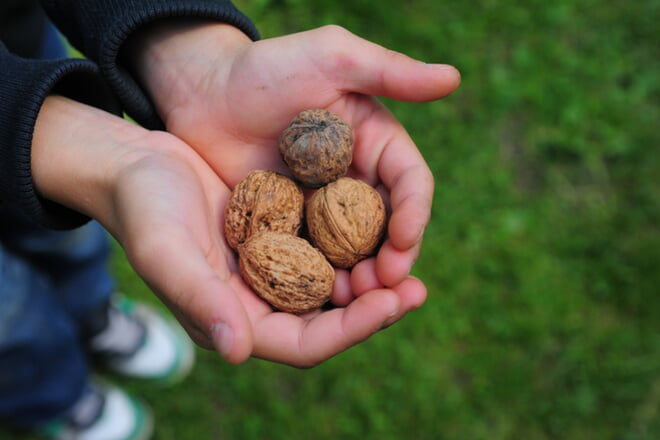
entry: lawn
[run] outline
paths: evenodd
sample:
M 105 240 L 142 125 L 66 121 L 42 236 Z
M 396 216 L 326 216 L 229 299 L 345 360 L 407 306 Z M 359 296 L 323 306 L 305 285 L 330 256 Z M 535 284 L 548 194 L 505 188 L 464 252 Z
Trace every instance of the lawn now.
M 255 359 L 238 366 L 227 365 L 214 353 L 199 350 L 195 373 L 180 385 L 160 390 L 137 382 L 120 382 L 150 402 L 157 418 L 157 439 L 305 440 L 576 439 L 648 440 L 660 438 L 660 91 L 660 2 L 653 0 L 630 2 L 572 0 L 511 2 L 446 0 L 374 1 L 239 0 L 236 4 L 253 19 L 266 39 L 331 23 L 341 25 L 362 37 L 426 61 L 455 64 L 464 78 L 457 93 L 439 102 L 416 104 L 382 100 L 406 127 L 431 166 L 437 182 L 432 219 L 414 273 L 428 285 L 428 303 L 397 324 L 315 368 L 304 371 Z M 123 291 L 155 301 L 118 252 L 113 266 Z

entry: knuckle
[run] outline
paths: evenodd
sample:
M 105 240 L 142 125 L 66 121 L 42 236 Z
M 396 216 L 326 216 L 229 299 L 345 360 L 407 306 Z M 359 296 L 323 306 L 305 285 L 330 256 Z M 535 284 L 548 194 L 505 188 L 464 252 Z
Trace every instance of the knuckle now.
M 323 25 L 320 29 L 319 27 L 319 32 L 326 38 L 332 38 L 332 39 L 336 38 L 341 39 L 349 37 L 352 35 L 347 29 L 339 25 L 333 24 Z

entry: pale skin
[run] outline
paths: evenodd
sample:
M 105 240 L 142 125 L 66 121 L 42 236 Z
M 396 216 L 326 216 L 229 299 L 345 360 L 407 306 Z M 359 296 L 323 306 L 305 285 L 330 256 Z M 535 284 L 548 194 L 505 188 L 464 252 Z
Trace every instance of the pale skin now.
M 214 23 L 179 23 L 159 22 L 129 41 L 124 55 L 154 101 L 169 133 L 150 131 L 100 111 L 60 97 L 48 98 L 39 116 L 33 146 L 33 173 L 37 189 L 45 196 L 98 219 L 122 244 L 132 265 L 171 310 L 198 345 L 216 350 L 230 363 L 241 363 L 251 356 L 300 367 L 311 367 L 362 341 L 423 304 L 427 294 L 425 284 L 409 274 L 420 249 L 424 229 L 429 221 L 434 182 L 431 172 L 404 128 L 372 95 L 417 102 L 437 100 L 451 93 L 461 81 L 458 72 L 450 66 L 425 64 L 376 45 L 334 26 L 254 43 L 232 26 Z M 278 135 L 296 113 L 308 108 L 325 108 L 338 114 L 354 127 L 356 137 L 355 156 L 349 174 L 373 184 L 385 197 L 391 210 L 387 239 L 377 255 L 358 264 L 352 271 L 338 271 L 332 301 L 338 308 L 300 316 L 275 312 L 248 288 L 238 274 L 236 256 L 222 237 L 223 210 L 232 188 L 251 170 L 267 168 L 287 172 L 275 148 Z

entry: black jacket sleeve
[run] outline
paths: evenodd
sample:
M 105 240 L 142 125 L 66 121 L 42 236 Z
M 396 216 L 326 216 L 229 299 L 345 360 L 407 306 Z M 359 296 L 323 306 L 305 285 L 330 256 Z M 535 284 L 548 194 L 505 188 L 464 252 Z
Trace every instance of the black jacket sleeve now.
M 161 130 L 164 126 L 147 95 L 120 64 L 119 53 L 122 45 L 133 32 L 149 23 L 162 18 L 185 17 L 206 18 L 234 25 L 255 41 L 259 36 L 258 32 L 250 20 L 226 0 L 41 0 L 50 18 L 67 37 L 72 45 L 93 61 L 97 62 L 104 76 L 124 106 L 126 113 L 146 128 Z
M 34 221 L 48 227 L 57 229 L 72 228 L 88 220 L 81 215 L 40 197 L 35 190 L 32 182 L 30 153 L 34 126 L 43 101 L 50 93 L 57 93 L 119 115 L 125 112 L 147 128 L 162 128 L 162 123 L 148 97 L 119 62 L 119 54 L 123 44 L 132 33 L 151 22 L 163 18 L 192 17 L 212 19 L 234 25 L 253 39 L 259 39 L 257 30 L 247 17 L 237 10 L 229 0 L 40 0 L 48 15 L 74 46 L 89 59 L 64 59 L 52 61 L 31 60 L 11 54 L 0 42 L 0 210 L 7 206 L 21 211 Z
M 49 61 L 25 59 L 9 53 L 0 42 L 0 207 L 17 209 L 36 222 L 48 227 L 56 229 L 72 228 L 83 223 L 88 219 L 79 214 L 39 197 L 32 184 L 31 165 L 31 147 L 33 132 L 38 113 L 45 98 L 52 93 L 63 95 L 81 102 L 98 107 L 118 115 L 122 114 L 121 106 L 102 77 L 96 65 L 90 61 L 78 59 L 65 59 Z

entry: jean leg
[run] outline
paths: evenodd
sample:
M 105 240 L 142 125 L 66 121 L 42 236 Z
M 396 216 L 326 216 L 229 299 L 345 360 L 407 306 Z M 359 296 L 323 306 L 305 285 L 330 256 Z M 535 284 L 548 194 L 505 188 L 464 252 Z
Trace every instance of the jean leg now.
M 14 212 L 3 210 L 0 214 L 0 416 L 17 425 L 32 426 L 50 420 L 68 409 L 77 400 L 89 383 L 87 360 L 80 343 L 80 319 L 106 302 L 114 286 L 106 268 L 109 250 L 105 232 L 98 224 L 91 224 L 74 231 L 59 232 L 46 230 L 30 223 Z M 52 23 L 48 22 L 39 59 L 49 59 L 67 57 L 67 51 L 62 38 Z
M 68 55 L 67 49 L 64 43 L 63 37 L 52 23 L 48 20 L 45 21 L 45 32 L 40 53 L 38 54 L 38 58 L 43 59 L 55 59 L 66 58 Z
M 90 331 L 95 331 L 95 324 L 82 322 L 90 316 L 99 316 L 98 310 L 102 309 L 115 289 L 114 280 L 110 275 L 107 267 L 110 254 L 110 248 L 106 232 L 99 224 L 93 221 L 78 229 L 70 231 L 58 231 L 48 230 L 32 223 L 15 210 L 3 209 L 0 213 L 0 241 L 32 264 L 36 264 L 53 282 L 60 301 L 68 312 L 79 322 L 91 326 Z M 45 29 L 40 56 L 41 60 L 67 57 L 67 51 L 63 37 L 50 20 L 44 22 Z
M 21 258 L 9 251 L 0 242 L 0 416 L 17 425 L 32 426 L 51 419 L 59 415 L 72 405 L 82 393 L 88 381 L 88 368 L 85 357 L 80 345 L 76 325 L 57 301 L 48 277 Z
M 115 289 L 115 282 L 109 271 L 109 261 L 111 250 L 107 233 L 98 222 L 92 221 L 77 229 L 66 231 L 56 231 L 47 229 L 26 221 L 17 214 L 5 213 L 0 222 L 3 230 L 0 237 L 5 246 L 34 265 L 52 281 L 58 303 L 78 322 L 82 323 L 96 311 L 105 307 L 111 294 Z

